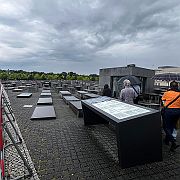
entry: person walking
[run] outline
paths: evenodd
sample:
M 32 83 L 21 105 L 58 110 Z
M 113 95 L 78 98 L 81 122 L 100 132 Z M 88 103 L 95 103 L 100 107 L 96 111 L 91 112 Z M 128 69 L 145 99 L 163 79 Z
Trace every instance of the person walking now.
M 170 89 L 164 93 L 161 99 L 164 107 L 162 108 L 161 112 L 163 123 L 163 128 L 165 133 L 165 137 L 164 141 L 166 145 L 170 145 L 169 144 L 170 141 L 171 143 L 170 151 L 174 152 L 176 148 L 180 147 L 178 146 L 180 145 L 176 144 L 176 139 L 173 135 L 173 132 L 176 127 L 177 121 L 179 120 L 180 116 L 180 92 L 178 88 L 178 84 L 176 81 L 172 81 L 170 84 Z
M 105 96 L 112 97 L 112 93 L 111 89 L 110 89 L 108 84 L 105 84 L 104 87 L 102 95 Z
M 119 99 L 124 102 L 126 102 L 132 104 L 135 102 L 133 102 L 134 98 L 138 97 L 137 96 L 134 90 L 131 86 L 131 82 L 127 79 L 126 79 L 123 81 L 124 89 L 121 90 Z

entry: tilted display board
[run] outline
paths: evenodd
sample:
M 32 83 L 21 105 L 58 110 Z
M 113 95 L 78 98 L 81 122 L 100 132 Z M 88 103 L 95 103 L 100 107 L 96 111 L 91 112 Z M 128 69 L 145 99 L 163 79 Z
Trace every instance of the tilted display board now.
M 125 168 L 133 166 L 152 162 L 161 161 L 162 159 L 162 142 L 161 123 L 160 112 L 156 110 L 132 104 L 128 104 L 112 98 L 102 96 L 102 97 L 84 100 L 82 101 L 82 105 L 84 121 L 84 125 L 92 125 L 104 123 L 111 123 L 115 125 L 115 130 L 117 142 L 119 162 L 122 168 Z
M 126 118 L 130 118 L 130 117 L 138 115 L 142 115 L 142 114 L 150 112 L 151 111 L 140 107 L 139 107 L 128 104 L 115 100 L 108 100 L 110 101 L 101 102 L 93 104 L 94 106 L 107 113 L 117 118 L 117 119 L 122 120 Z

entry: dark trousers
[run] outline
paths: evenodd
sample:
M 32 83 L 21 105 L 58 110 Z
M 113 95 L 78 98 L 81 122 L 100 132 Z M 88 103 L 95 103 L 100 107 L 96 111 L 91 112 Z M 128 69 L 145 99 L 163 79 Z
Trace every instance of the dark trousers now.
M 139 96 L 138 96 L 134 99 L 133 100 L 134 104 L 138 104 L 139 98 Z
M 174 137 L 172 135 L 174 128 L 176 128 L 177 121 L 179 120 L 180 116 L 180 108 L 166 108 L 164 113 L 162 114 L 163 124 L 163 128 L 166 134 L 166 141 L 174 142 L 176 141 Z

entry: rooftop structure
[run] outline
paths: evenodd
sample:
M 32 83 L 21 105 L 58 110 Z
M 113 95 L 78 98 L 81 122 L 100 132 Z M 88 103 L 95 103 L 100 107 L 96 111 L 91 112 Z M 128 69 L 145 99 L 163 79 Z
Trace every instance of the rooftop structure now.
M 153 90 L 154 86 L 154 80 L 150 79 L 155 75 L 155 71 L 153 70 L 140 67 L 136 67 L 135 64 L 131 64 L 124 67 L 104 68 L 99 70 L 99 87 L 102 89 L 106 83 L 107 84 L 108 84 L 113 91 L 114 92 L 118 91 L 117 87 L 117 82 L 120 78 L 124 76 L 131 75 L 138 77 L 141 82 L 142 82 L 141 86 L 142 92 L 150 92 Z

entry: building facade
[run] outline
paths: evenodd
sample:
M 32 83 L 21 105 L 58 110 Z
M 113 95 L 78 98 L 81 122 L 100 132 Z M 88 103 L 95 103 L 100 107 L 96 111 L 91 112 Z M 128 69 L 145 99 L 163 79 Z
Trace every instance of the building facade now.
M 180 74 L 180 67 L 168 66 L 160 66 L 162 67 L 157 67 L 159 68 L 155 70 L 155 74 L 164 74 L 169 73 Z M 159 80 L 155 80 L 155 83 L 154 81 L 155 86 L 166 86 L 164 87 L 169 86 L 169 83 L 171 82 Z

